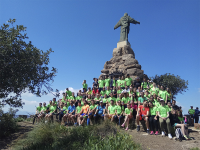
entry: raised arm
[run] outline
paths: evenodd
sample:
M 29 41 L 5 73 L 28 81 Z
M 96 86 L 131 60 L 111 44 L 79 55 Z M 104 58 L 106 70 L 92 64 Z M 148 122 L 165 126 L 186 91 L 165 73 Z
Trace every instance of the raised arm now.
M 139 24 L 141 23 L 135 20 L 129 16 L 129 22 L 135 24 Z
M 117 24 L 114 26 L 114 30 L 121 26 L 121 21 L 119 20 Z

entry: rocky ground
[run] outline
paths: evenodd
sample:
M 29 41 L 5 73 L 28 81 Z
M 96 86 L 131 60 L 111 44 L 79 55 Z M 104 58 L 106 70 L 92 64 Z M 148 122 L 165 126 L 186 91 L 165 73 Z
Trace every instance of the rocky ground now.
M 184 140 L 181 142 L 175 140 L 171 140 L 166 136 L 167 137 L 163 137 L 160 135 L 147 135 L 146 132 L 142 131 L 138 132 L 135 130 L 133 130 L 123 131 L 123 128 L 122 131 L 122 132 L 126 132 L 131 135 L 132 135 L 133 139 L 136 143 L 140 143 L 142 147 L 142 149 L 147 150 L 147 149 L 158 150 L 188 150 L 192 148 L 199 147 L 200 149 L 200 130 L 196 130 L 196 132 L 193 127 L 190 127 L 190 137 L 192 137 L 195 139 L 188 141 Z M 16 141 L 24 137 L 25 134 L 31 130 L 34 126 L 31 122 L 20 122 L 18 123 L 20 126 L 19 131 L 13 134 L 9 137 L 5 139 L 0 139 L 0 150 L 11 150 Z

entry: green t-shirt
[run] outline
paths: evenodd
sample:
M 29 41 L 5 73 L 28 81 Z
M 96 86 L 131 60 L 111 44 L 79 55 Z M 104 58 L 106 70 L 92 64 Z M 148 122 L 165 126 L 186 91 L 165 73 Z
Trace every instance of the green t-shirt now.
M 117 90 L 117 94 L 122 94 L 120 93 L 124 90 L 120 89 L 122 90 Z
M 111 98 L 110 96 L 108 99 L 109 104 L 112 99 L 114 102 L 114 106 L 116 103 L 116 98 L 114 97 Z
M 161 90 L 159 91 L 159 95 L 162 99 L 166 100 L 166 92 Z
M 106 90 L 103 91 L 102 89 L 100 93 L 103 97 L 106 93 Z
M 68 109 L 68 105 L 67 108 L 65 105 L 63 108 L 63 111 L 64 109 L 63 113 L 66 114 Z
M 139 97 L 140 96 L 140 92 L 136 92 L 136 95 Z
M 165 118 L 166 116 L 167 118 L 167 112 L 169 112 L 168 106 L 164 105 L 166 106 L 162 106 L 158 107 L 157 111 L 160 113 L 160 116 Z
M 65 101 L 65 97 L 64 95 L 61 101 L 63 103 L 67 102 Z
M 103 98 L 102 100 L 104 104 L 105 103 L 107 102 L 107 98 Z
M 157 109 L 157 107 L 155 106 L 151 108 L 150 106 L 150 114 L 152 115 L 156 115 Z
M 116 81 L 114 79 L 113 82 L 112 86 L 116 87 L 114 86 L 116 86 Z
M 148 99 L 145 97 L 141 98 L 143 97 L 139 97 L 138 100 L 138 102 L 143 103 L 145 99 L 146 100 Z
M 66 91 L 66 92 L 68 96 L 72 96 L 72 92 L 70 91 Z
M 100 80 L 98 81 L 99 85 L 99 88 L 103 88 L 104 86 L 105 80 Z
M 124 103 L 125 104 L 127 104 L 130 100 L 130 98 L 128 97 L 124 98 L 126 97 L 123 97 L 122 100 Z
M 137 102 L 137 100 L 138 99 L 134 98 L 134 101 L 132 96 L 130 99 L 131 102 L 132 100 L 135 102 Z
M 83 83 L 83 88 L 87 89 L 88 86 L 87 83 Z
M 125 87 L 125 80 L 122 80 L 120 81 L 121 87 Z
M 121 114 L 122 112 L 122 107 L 118 105 L 114 108 L 117 110 L 117 114 Z
M 101 101 L 101 97 L 97 98 L 97 97 L 93 100 L 100 101 Z
M 82 96 L 78 96 L 77 95 L 76 100 L 81 100 L 82 98 Z
M 146 83 L 148 82 L 143 82 L 142 81 L 141 86 L 146 89 L 148 84 Z
M 156 101 L 158 100 L 156 99 L 155 98 L 153 104 L 157 106 L 155 107 L 159 107 L 160 106 L 160 102 Z
M 113 105 L 114 106 L 110 105 L 108 108 L 108 109 L 110 112 L 110 114 L 115 114 L 115 110 L 116 108 L 115 107 L 117 106 Z
M 76 107 L 77 113 L 80 113 L 82 108 L 82 106 L 78 106 Z
M 149 93 L 146 97 L 146 94 L 143 96 L 149 99 L 151 95 Z
M 177 118 L 181 121 L 184 121 L 183 117 L 179 117 Z
M 189 114 L 191 115 L 195 114 L 195 110 L 193 109 L 189 109 Z
M 96 105 L 91 105 L 90 108 L 90 110 L 92 110 L 98 106 Z
M 122 103 L 122 99 L 119 97 L 115 100 L 117 101 L 121 101 Z
M 54 113 L 52 112 L 57 109 L 57 106 L 51 106 L 50 109 L 50 113 Z
M 112 90 L 106 90 L 106 94 L 109 95 L 110 95 L 111 91 Z
M 47 106 L 43 106 L 41 110 L 46 111 L 47 110 Z
M 105 87 L 109 87 L 110 85 L 110 79 L 105 79 Z
M 170 96 L 171 98 L 171 94 L 166 91 L 167 97 L 168 97 L 167 100 L 171 100 Z
M 42 109 L 43 108 L 39 106 L 35 109 L 40 112 Z
M 168 107 L 168 111 L 171 111 L 171 109 L 167 104 L 166 106 Z
M 119 78 L 116 83 L 117 83 L 117 86 L 120 86 L 121 80 Z
M 152 96 L 155 92 L 156 95 L 158 95 L 158 88 L 155 88 L 154 91 L 151 87 L 150 91 Z
M 88 94 L 92 94 L 92 90 L 91 90 L 86 93 Z
M 55 101 L 56 102 L 52 101 L 53 104 L 54 102 L 57 106 L 57 102 Z
M 75 100 L 74 96 L 69 96 L 68 99 L 73 100 Z M 82 96 L 81 95 L 81 97 L 82 97 Z
M 125 108 L 125 114 L 130 114 L 131 113 L 132 115 L 133 109 L 129 108 L 131 109 Z
M 132 78 L 126 78 L 125 81 L 126 81 L 126 85 L 129 86 L 130 86 L 132 82 Z

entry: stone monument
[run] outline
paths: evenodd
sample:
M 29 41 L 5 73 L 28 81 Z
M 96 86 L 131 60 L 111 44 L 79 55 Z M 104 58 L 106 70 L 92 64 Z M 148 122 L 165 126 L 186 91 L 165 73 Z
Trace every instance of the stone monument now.
M 133 80 L 134 80 L 138 77 L 143 78 L 143 74 L 144 72 L 145 71 L 141 70 L 141 66 L 135 58 L 135 54 L 131 47 L 130 43 L 128 41 L 128 35 L 130 28 L 130 23 L 136 24 L 140 24 L 141 23 L 137 21 L 132 18 L 126 13 L 124 15 L 115 26 L 114 29 L 116 29 L 121 26 L 120 39 L 120 40 L 117 44 L 117 48 L 114 48 L 113 51 L 113 57 L 109 60 L 111 61 L 106 61 L 104 68 L 101 72 L 103 73 L 100 76 L 110 75 L 109 76 L 117 75 L 122 75 L 126 76 L 128 73 Z

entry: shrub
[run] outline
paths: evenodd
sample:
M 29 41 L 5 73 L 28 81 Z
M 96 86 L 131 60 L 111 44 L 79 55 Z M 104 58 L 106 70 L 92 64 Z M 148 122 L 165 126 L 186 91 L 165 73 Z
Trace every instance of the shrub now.
M 20 122 L 24 121 L 24 119 L 20 117 L 16 118 L 15 119 L 16 122 Z
M 32 150 L 53 150 L 57 149 L 62 150 L 68 149 L 85 150 L 91 149 L 92 150 L 96 149 L 103 150 L 108 149 L 112 150 L 133 149 L 140 149 L 140 145 L 136 144 L 133 142 L 131 137 L 127 134 L 123 134 L 118 131 L 116 127 L 115 127 L 110 123 L 106 122 L 102 124 L 97 126 L 75 127 L 70 128 L 70 127 L 67 128 L 57 123 L 47 124 L 42 123 L 37 126 L 31 131 L 28 133 L 26 138 L 17 142 L 15 149 Z

